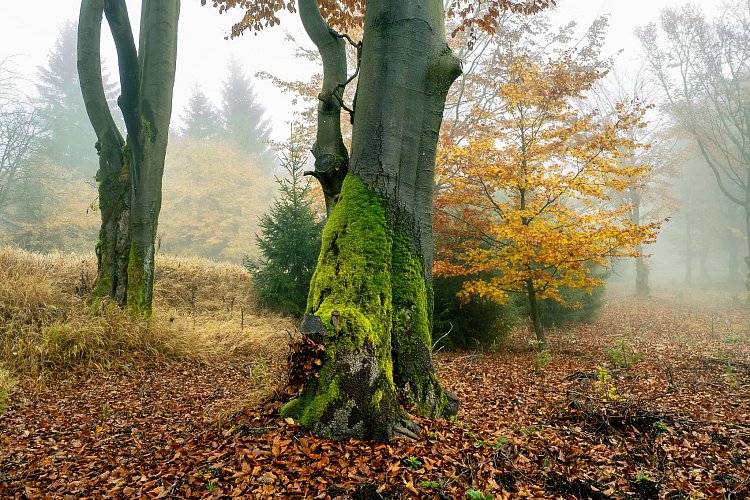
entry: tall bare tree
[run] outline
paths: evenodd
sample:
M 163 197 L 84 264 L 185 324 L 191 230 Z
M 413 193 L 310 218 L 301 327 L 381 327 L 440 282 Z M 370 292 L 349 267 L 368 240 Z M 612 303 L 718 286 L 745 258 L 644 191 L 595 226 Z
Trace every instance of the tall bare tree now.
M 750 229 L 750 0 L 737 0 L 726 5 L 719 18 L 708 21 L 696 6 L 685 6 L 679 9 L 665 9 L 661 15 L 659 25 L 652 23 L 636 31 L 646 52 L 650 69 L 659 81 L 666 97 L 667 108 L 677 122 L 696 143 L 724 196 L 744 210 L 746 228 Z M 748 252 L 746 261 L 750 269 L 750 237 L 747 238 Z M 750 278 L 745 282 L 750 290 Z

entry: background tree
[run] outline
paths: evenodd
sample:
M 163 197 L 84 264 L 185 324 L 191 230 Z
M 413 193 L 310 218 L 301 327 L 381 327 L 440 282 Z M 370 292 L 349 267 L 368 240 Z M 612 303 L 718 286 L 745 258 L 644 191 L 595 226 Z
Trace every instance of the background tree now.
M 636 225 L 662 222 L 678 209 L 677 199 L 670 192 L 672 185 L 677 174 L 677 166 L 680 156 L 677 152 L 676 138 L 667 121 L 661 116 L 651 113 L 650 121 L 639 127 L 632 127 L 621 132 L 634 143 L 648 146 L 625 152 L 625 157 L 621 160 L 631 168 L 646 164 L 650 167 L 623 191 L 616 194 L 616 199 L 629 207 L 629 217 L 631 222 Z M 616 121 L 619 108 L 630 112 L 638 113 L 640 108 L 650 112 L 657 94 L 654 82 L 647 78 L 644 71 L 639 71 L 632 74 L 610 73 L 596 85 L 589 104 L 605 114 L 610 114 Z M 635 291 L 638 296 L 647 296 L 650 292 L 649 280 L 650 270 L 649 258 L 645 253 L 643 245 L 638 244 L 636 248 L 637 255 L 633 258 L 635 265 Z
M 183 118 L 184 125 L 181 131 L 182 135 L 191 139 L 206 140 L 213 140 L 221 138 L 223 130 L 221 122 L 221 116 L 219 112 L 199 86 L 195 85 L 193 89 L 187 105 L 184 111 Z
M 185 256 L 197 256 L 241 264 L 245 255 L 255 258 L 259 256 L 254 236 L 260 230 L 259 219 L 271 204 L 275 187 L 272 176 L 265 165 L 248 159 L 246 152 L 226 142 L 180 137 L 172 140 L 166 159 L 163 183 L 164 200 L 160 216 L 158 241 L 162 253 Z
M 97 245 L 98 275 L 94 293 L 95 298 L 109 297 L 139 313 L 150 314 L 153 292 L 155 241 L 158 218 L 161 206 L 162 177 L 169 132 L 177 46 L 177 28 L 180 0 L 144 0 L 142 4 L 139 49 L 136 48 L 125 1 L 83 0 L 80 9 L 77 58 L 80 83 L 88 115 L 98 139 L 99 170 L 97 175 L 102 224 Z M 105 15 L 117 49 L 121 92 L 118 103 L 123 115 L 127 135 L 124 141 L 109 110 L 102 77 L 100 50 L 102 19 Z
M 311 186 L 304 172 L 307 154 L 293 132 L 290 140 L 281 145 L 279 162 L 285 177 L 277 178 L 279 194 L 268 212 L 260 218 L 260 232 L 256 237 L 261 256 L 260 263 L 254 263 L 250 258 L 245 263 L 253 273 L 255 289 L 263 301 L 272 308 L 283 313 L 301 317 L 305 311 L 310 282 L 320 249 L 323 223 L 319 221 L 312 205 Z
M 492 97 L 489 106 L 473 110 L 480 118 L 468 142 L 447 147 L 441 156 L 438 201 L 438 223 L 447 239 L 435 268 L 438 275 L 470 275 L 461 292 L 465 300 L 477 295 L 504 303 L 510 291 L 525 294 L 540 349 L 548 348 L 537 302 L 548 297 L 562 302 L 559 287 L 591 289 L 603 282 L 593 271 L 596 266 L 606 267 L 612 257 L 636 255 L 635 245 L 653 238 L 655 225 L 637 226 L 628 219 L 628 205 L 615 203 L 612 191 L 623 191 L 647 173 L 648 167 L 622 161 L 644 146 L 623 132 L 640 127 L 644 110 L 619 108 L 616 120 L 606 120 L 595 112 L 584 113 L 574 106 L 608 70 L 607 63 L 598 59 L 604 31 L 602 21 L 597 21 L 588 32 L 588 43 L 569 48 L 570 31 L 557 34 L 558 57 L 542 58 L 514 46 L 496 53 L 493 66 L 488 66 L 481 76 L 483 93 Z
M 41 149 L 41 141 L 44 130 L 43 123 L 38 110 L 24 98 L 20 88 L 19 77 L 13 70 L 9 59 L 2 59 L 0 63 L 0 216 L 15 200 L 20 191 L 19 181 L 28 173 L 28 169 L 32 161 Z
M 273 159 L 268 143 L 269 139 L 270 129 L 267 121 L 263 118 L 264 110 L 257 97 L 250 78 L 246 76 L 240 64 L 236 59 L 232 58 L 229 63 L 227 77 L 223 83 L 221 93 L 222 97 L 221 114 L 228 138 L 241 148 L 252 154 L 261 162 L 271 163 Z
M 46 122 L 48 130 L 44 140 L 44 152 L 54 162 L 65 168 L 69 169 L 88 179 L 93 177 L 97 168 L 96 152 L 92 146 L 97 141 L 96 136 L 89 125 L 76 66 L 76 49 L 77 29 L 73 22 L 66 22 L 60 30 L 60 34 L 55 46 L 49 52 L 47 66 L 39 66 L 37 89 L 39 96 L 42 116 Z M 105 73 L 103 86 L 111 108 L 114 104 L 114 85 L 107 81 Z
M 661 14 L 659 28 L 653 23 L 638 30 L 651 70 L 664 90 L 667 110 L 696 143 L 706 163 L 710 168 L 722 193 L 745 212 L 746 234 L 750 235 L 750 177 L 750 106 L 747 101 L 750 70 L 750 46 L 747 42 L 750 32 L 750 3 L 743 1 L 737 1 L 726 5 L 720 17 L 710 23 L 695 6 L 685 6 L 680 9 L 665 9 Z M 750 277 L 750 240 L 749 236 L 747 263 Z M 750 278 L 746 282 L 750 290 Z
M 432 204 L 435 152 L 447 91 L 461 69 L 446 43 L 443 1 L 395 2 L 381 0 L 323 2 L 321 15 L 316 0 L 297 1 L 305 29 L 321 53 L 324 69 L 324 86 L 318 98 L 335 107 L 339 88 L 341 71 L 343 37 L 331 27 L 341 30 L 364 23 L 355 103 L 348 107 L 354 110 L 352 141 L 348 162 L 330 152 L 327 161 L 316 161 L 316 176 L 337 178 L 344 167 L 348 172 L 324 231 L 322 250 L 311 286 L 307 311 L 319 321 L 317 340 L 325 343 L 326 355 L 318 377 L 310 378 L 299 397 L 287 404 L 281 412 L 324 435 L 340 438 L 354 437 L 382 439 L 401 434 L 414 435 L 404 407 L 425 415 L 442 415 L 456 412 L 439 383 L 432 364 L 430 330 L 432 247 Z M 245 10 L 245 18 L 233 28 L 233 34 L 277 24 L 276 10 L 296 8 L 294 4 L 226 0 L 213 3 L 223 9 L 239 6 Z M 491 2 L 497 8 L 535 9 L 549 1 L 529 3 Z M 336 141 L 339 134 L 327 129 L 319 130 L 318 142 Z M 473 8 L 474 2 L 452 1 L 451 13 L 462 7 Z M 337 82 L 332 88 L 325 85 L 326 80 Z M 318 107 L 318 113 L 331 111 Z

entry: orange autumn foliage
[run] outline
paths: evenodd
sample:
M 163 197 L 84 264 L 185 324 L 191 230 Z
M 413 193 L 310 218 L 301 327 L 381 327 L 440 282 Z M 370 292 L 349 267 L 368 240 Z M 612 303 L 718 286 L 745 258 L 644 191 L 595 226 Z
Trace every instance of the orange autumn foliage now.
M 480 119 L 467 140 L 443 146 L 438 159 L 438 189 L 436 204 L 437 257 L 433 272 L 445 276 L 468 275 L 460 295 L 466 302 L 476 295 L 504 303 L 509 292 L 536 293 L 536 298 L 561 300 L 560 287 L 591 289 L 603 283 L 592 271 L 592 267 L 609 268 L 613 258 L 637 256 L 636 246 L 655 240 L 658 223 L 635 225 L 629 219 L 629 207 L 618 194 L 640 183 L 652 167 L 625 160 L 647 147 L 623 132 L 643 127 L 643 109 L 618 107 L 615 119 L 605 120 L 595 112 L 581 113 L 572 102 L 583 97 L 602 73 L 592 66 L 579 66 L 567 56 L 557 61 L 538 62 L 529 56 L 514 56 L 505 68 L 495 68 L 486 75 L 486 85 L 498 98 L 499 104 L 490 114 L 474 108 Z

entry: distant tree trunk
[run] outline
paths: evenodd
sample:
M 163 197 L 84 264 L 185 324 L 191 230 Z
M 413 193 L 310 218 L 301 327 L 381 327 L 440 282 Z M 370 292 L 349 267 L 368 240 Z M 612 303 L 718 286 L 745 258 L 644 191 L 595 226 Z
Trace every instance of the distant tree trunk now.
M 547 342 L 543 325 L 541 319 L 537 297 L 536 289 L 532 280 L 528 278 L 527 283 L 527 299 L 528 297 L 530 315 L 536 338 L 537 346 L 539 350 L 545 350 L 550 348 Z
M 389 0 L 368 0 L 366 10 L 362 58 L 355 112 L 350 172 L 344 180 L 339 199 L 324 230 L 322 250 L 309 293 L 308 312 L 319 317 L 326 328 L 326 356 L 317 378 L 310 379 L 300 397 L 287 404 L 282 411 L 320 434 L 335 438 L 385 439 L 397 435 L 413 435 L 414 428 L 406 419 L 405 407 L 429 416 L 453 414 L 456 410 L 455 399 L 441 389 L 432 364 L 430 331 L 432 244 L 432 195 L 437 139 L 448 88 L 460 72 L 460 65 L 446 44 L 442 1 L 396 2 Z
M 102 223 L 97 251 L 99 271 L 93 299 L 109 296 L 139 314 L 151 315 L 154 272 L 154 247 L 158 217 L 161 205 L 162 178 L 171 114 L 173 85 L 175 76 L 177 29 L 180 6 L 179 0 L 144 0 L 142 6 L 139 47 L 140 54 L 136 49 L 125 0 L 82 0 L 79 24 L 78 58 L 81 86 L 90 120 L 97 134 L 100 159 L 100 171 L 98 175 Z M 117 50 L 121 89 L 118 104 L 122 112 L 127 132 L 127 140 L 117 131 L 103 95 L 99 54 L 102 14 L 106 16 Z
M 642 254 L 643 252 L 643 246 L 639 244 L 635 247 L 639 255 L 635 260 L 636 278 L 636 295 L 641 296 L 648 296 L 650 292 L 649 281 L 649 269 L 646 261 Z M 631 212 L 631 222 L 637 225 L 640 225 L 640 197 L 639 193 L 635 192 L 631 196 L 633 203 L 633 208 Z
M 685 285 L 692 285 L 692 273 L 693 255 L 692 232 L 692 226 L 689 213 L 686 218 L 685 247 L 686 262 L 685 273 Z

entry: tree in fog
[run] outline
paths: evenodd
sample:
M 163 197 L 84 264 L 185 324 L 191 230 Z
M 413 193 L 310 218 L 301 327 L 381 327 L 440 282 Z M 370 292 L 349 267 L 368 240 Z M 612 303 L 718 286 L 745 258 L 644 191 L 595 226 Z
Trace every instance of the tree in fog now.
M 710 168 L 721 192 L 744 211 L 746 235 L 750 235 L 750 173 L 750 42 L 750 2 L 736 1 L 727 5 L 718 19 L 708 22 L 696 6 L 685 6 L 679 9 L 665 9 L 661 14 L 659 26 L 653 23 L 637 31 L 647 55 L 650 68 L 662 86 L 667 100 L 667 108 L 676 121 L 696 143 L 704 160 Z M 748 237 L 746 261 L 750 269 L 750 237 Z M 750 279 L 746 283 L 750 289 Z
M 265 111 L 256 94 L 250 78 L 245 75 L 240 63 L 232 57 L 228 66 L 228 74 L 223 83 L 221 93 L 222 98 L 221 115 L 226 132 L 228 138 L 241 148 L 254 155 L 259 159 L 270 162 L 273 160 L 268 143 L 270 128 L 268 121 L 263 117 Z
M 126 305 L 137 313 L 150 315 L 153 295 L 155 240 L 162 197 L 162 180 L 172 108 L 172 98 L 176 67 L 177 29 L 180 6 L 180 0 L 142 0 L 139 47 L 137 49 L 125 0 L 82 0 L 80 10 L 77 53 L 78 73 L 88 116 L 97 136 L 99 201 L 102 223 L 97 245 L 98 275 L 93 298 L 111 297 L 120 305 Z M 111 114 L 105 94 L 100 53 L 102 19 L 104 15 L 114 40 L 118 58 L 121 94 L 118 99 L 126 130 L 124 139 Z
M 28 173 L 31 162 L 40 150 L 43 130 L 43 122 L 37 109 L 23 97 L 19 77 L 13 70 L 9 59 L 0 60 L 0 213 L 15 201 L 21 189 L 20 183 Z
M 645 119 L 640 126 L 627 129 L 622 132 L 630 139 L 647 146 L 634 150 L 627 151 L 623 161 L 625 165 L 632 168 L 638 165 L 649 165 L 650 167 L 641 178 L 636 179 L 616 195 L 617 200 L 629 207 L 629 220 L 636 225 L 655 223 L 661 223 L 677 209 L 677 201 L 669 191 L 676 172 L 675 147 L 675 140 L 667 125 L 656 118 L 649 121 Z M 650 111 L 656 94 L 653 81 L 647 78 L 642 70 L 629 75 L 613 72 L 597 86 L 592 94 L 591 105 L 616 119 L 618 108 L 635 109 L 643 107 Z M 650 271 L 649 257 L 645 251 L 644 245 L 638 244 L 636 248 L 637 254 L 634 258 L 635 266 L 635 290 L 637 295 L 646 296 L 650 293 L 649 279 Z
M 93 146 L 97 139 L 95 134 L 89 125 L 78 76 L 76 47 L 77 27 L 71 22 L 67 22 L 61 28 L 58 40 L 49 53 L 46 66 L 39 66 L 37 89 L 39 94 L 42 116 L 47 123 L 48 131 L 43 141 L 45 154 L 56 163 L 90 178 L 95 174 L 97 167 L 96 151 Z M 113 93 L 113 85 L 105 80 L 103 82 L 105 93 L 110 101 Z
M 210 100 L 199 86 L 195 84 L 183 115 L 184 125 L 181 132 L 184 137 L 201 140 L 214 140 L 220 138 L 223 134 L 223 129 L 221 123 L 221 116 L 219 110 L 212 104 Z

